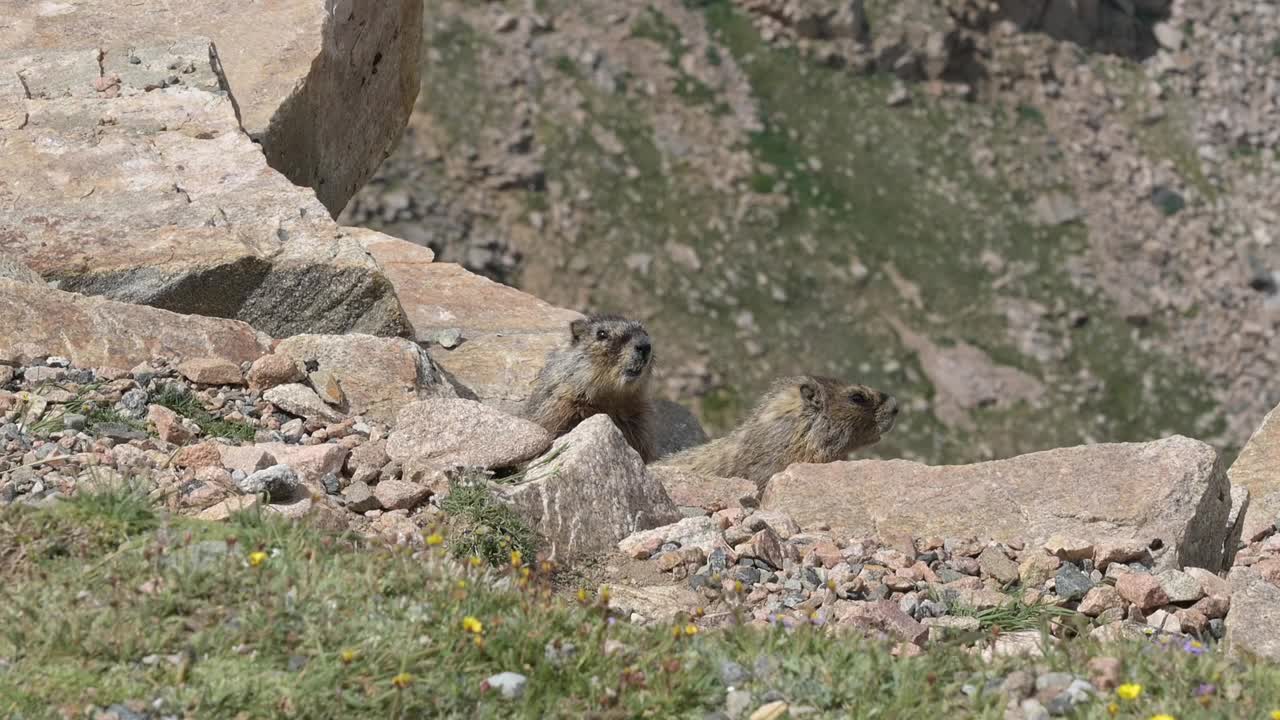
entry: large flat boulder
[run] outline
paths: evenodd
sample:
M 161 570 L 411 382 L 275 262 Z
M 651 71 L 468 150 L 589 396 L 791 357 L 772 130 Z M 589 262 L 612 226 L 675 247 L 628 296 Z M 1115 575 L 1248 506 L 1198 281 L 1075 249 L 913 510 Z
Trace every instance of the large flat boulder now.
M 1280 624 L 1280 587 L 1270 583 L 1256 569 L 1244 567 L 1234 567 L 1228 576 L 1231 587 L 1231 604 L 1226 620 L 1228 650 L 1234 655 L 1280 663 L 1280 632 L 1276 632 Z
M 104 47 L 127 42 L 137 47 L 161 46 L 189 36 L 209 37 L 217 45 L 230 87 L 237 98 L 244 129 L 261 144 L 271 165 L 295 183 L 314 189 L 330 215 L 336 215 L 355 191 L 364 185 L 402 133 L 417 96 L 423 12 L 422 0 L 272 0 L 268 2 L 118 2 L 111 0 L 78 0 L 70 2 L 33 2 L 29 0 L 0 0 L 0 17 L 4 17 L 0 54 L 10 51 L 60 51 L 69 41 L 84 47 Z M 172 74 L 160 64 L 151 75 L 161 82 Z
M 660 482 L 648 473 L 639 455 L 627 444 L 620 431 L 606 415 L 596 415 L 584 421 L 573 430 L 555 441 L 549 452 L 531 463 L 522 483 L 500 487 L 501 498 L 513 506 L 544 539 L 551 557 L 562 560 L 581 555 L 614 550 L 621 540 L 635 532 L 678 522 L 680 514 Z
M 32 360 L 53 356 L 67 357 L 75 366 L 128 368 L 156 358 L 168 358 L 177 362 L 194 359 L 217 359 L 239 364 L 252 361 L 269 352 L 270 339 L 244 323 L 222 319 L 182 315 L 159 309 L 117 302 L 55 290 L 43 286 L 0 279 L 0 360 L 13 364 L 29 364 Z
M 403 464 L 413 472 L 433 467 L 444 468 L 457 465 L 494 469 L 511 467 L 542 454 L 551 443 L 551 437 L 543 428 L 527 420 L 507 415 L 473 400 L 463 399 L 428 399 L 405 406 L 398 415 L 395 427 L 387 440 L 386 451 L 390 458 Z
M 61 288 L 180 312 L 243 320 L 276 337 L 308 332 L 396 335 L 409 331 L 391 286 L 358 241 L 338 228 L 311 190 L 295 185 L 268 166 L 261 149 L 240 129 L 233 100 L 225 91 L 218 58 L 207 40 L 194 38 L 155 47 L 90 48 L 0 56 L 0 77 L 21 77 L 22 83 L 0 84 L 0 106 L 20 107 L 22 125 L 0 126 L 0 164 L 7 170 L 0 182 L 0 247 Z
M 455 393 L 427 354 L 417 344 L 402 338 L 385 338 L 360 334 L 338 335 L 308 335 L 288 337 L 277 345 L 275 352 L 289 358 L 309 372 L 313 386 L 325 386 L 338 396 L 337 408 L 347 415 L 359 415 L 391 425 L 401 409 L 416 401 L 436 397 L 454 397 Z
M 960 466 L 930 466 L 899 460 L 795 465 L 769 479 L 760 502 L 763 509 L 785 511 L 806 530 L 828 524 L 834 532 L 848 536 L 884 535 L 897 532 L 945 536 L 978 535 L 998 540 L 1042 542 L 1055 535 L 1095 541 L 1135 541 L 1151 548 L 1158 569 L 1191 566 L 1217 571 L 1222 567 L 1231 500 L 1227 482 L 1216 452 L 1208 445 L 1186 437 L 1176 436 L 1148 443 L 1104 444 L 1049 450 L 996 461 Z
M 512 413 L 520 412 L 548 352 L 569 342 L 569 323 L 582 316 L 574 311 L 558 308 L 539 299 L 465 270 L 457 264 L 436 263 L 429 249 L 367 230 L 359 239 L 395 289 L 416 340 L 428 347 L 429 354 L 466 396 Z
M 1227 472 L 1228 479 L 1233 486 L 1241 486 L 1249 490 L 1250 503 L 1245 512 L 1242 535 L 1244 541 L 1249 542 L 1257 539 L 1274 530 L 1276 522 L 1280 522 L 1280 406 L 1269 412 Z

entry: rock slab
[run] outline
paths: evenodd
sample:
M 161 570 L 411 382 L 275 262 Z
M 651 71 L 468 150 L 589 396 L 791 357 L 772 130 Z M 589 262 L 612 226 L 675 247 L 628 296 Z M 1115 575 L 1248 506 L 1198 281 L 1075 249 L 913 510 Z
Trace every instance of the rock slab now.
M 638 531 L 660 527 L 681 520 L 676 507 L 659 482 L 647 473 L 642 461 L 629 447 L 621 433 L 607 416 L 597 414 L 554 442 L 550 451 L 532 464 L 523 483 L 500 489 L 502 499 L 514 507 L 544 539 L 551 556 L 561 560 L 585 554 L 612 550 L 621 540 Z
M 1275 524 L 1280 521 L 1280 406 L 1269 412 L 1227 472 L 1228 481 L 1234 486 L 1242 486 L 1248 490 L 1250 502 L 1245 511 L 1242 538 L 1246 543 L 1260 538 L 1275 528 Z
M 1273 662 L 1280 662 L 1280 632 L 1276 632 L 1280 624 L 1280 587 L 1267 582 L 1257 570 L 1244 567 L 1235 567 L 1228 576 L 1232 589 L 1230 609 L 1226 618 L 1226 639 L 1231 653 L 1240 656 L 1253 657 Z
M 906 532 L 947 537 L 979 533 L 1001 541 L 1041 542 L 1054 534 L 1099 540 L 1131 540 L 1153 548 L 1156 571 L 1172 567 L 1196 566 L 1216 571 L 1222 568 L 1230 500 L 1229 487 L 1215 451 L 1206 444 L 1180 435 L 1148 443 L 1103 444 L 1050 450 L 997 461 L 961 466 L 930 466 L 899 460 L 794 465 L 770 479 L 761 499 L 762 508 L 784 511 L 806 529 L 829 525 L 834 532 L 856 536 Z

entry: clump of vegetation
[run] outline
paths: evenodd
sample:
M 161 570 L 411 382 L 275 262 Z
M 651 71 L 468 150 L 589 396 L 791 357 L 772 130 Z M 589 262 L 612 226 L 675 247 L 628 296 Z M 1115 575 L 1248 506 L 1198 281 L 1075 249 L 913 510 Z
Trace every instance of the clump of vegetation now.
M 196 423 L 205 435 L 211 437 L 220 437 L 248 442 L 254 439 L 256 431 L 254 427 L 246 423 L 219 418 L 210 413 L 190 391 L 182 387 L 170 384 L 165 386 L 163 390 L 152 399 L 153 403 L 163 406 Z
M 515 511 L 495 498 L 481 475 L 468 475 L 451 482 L 450 493 L 441 503 L 441 509 L 448 517 L 449 547 L 455 557 L 461 559 L 479 557 L 496 567 L 507 564 L 514 552 L 525 558 L 535 558 L 538 547 L 538 537 Z

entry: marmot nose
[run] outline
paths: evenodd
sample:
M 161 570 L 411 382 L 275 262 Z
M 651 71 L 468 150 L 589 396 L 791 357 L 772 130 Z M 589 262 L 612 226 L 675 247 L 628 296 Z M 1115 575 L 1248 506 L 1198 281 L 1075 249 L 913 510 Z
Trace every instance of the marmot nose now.
M 899 413 L 899 405 L 894 396 L 890 395 L 886 397 L 886 404 L 888 404 L 890 413 L 895 416 Z

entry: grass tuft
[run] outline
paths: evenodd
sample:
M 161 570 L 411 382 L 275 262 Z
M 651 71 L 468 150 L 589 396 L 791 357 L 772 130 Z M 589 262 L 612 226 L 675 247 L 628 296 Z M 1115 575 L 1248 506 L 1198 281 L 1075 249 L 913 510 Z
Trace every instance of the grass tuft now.
M 457 559 L 480 557 L 495 567 L 507 564 L 513 551 L 519 551 L 524 558 L 534 559 L 538 548 L 538 537 L 519 516 L 515 511 L 495 498 L 483 477 L 465 477 L 451 482 L 450 493 L 441 504 L 441 509 L 448 517 L 450 550 Z
M 196 397 L 186 389 L 173 385 L 168 385 L 151 401 L 195 422 L 207 437 L 219 437 L 248 442 L 254 439 L 256 432 L 255 428 L 247 423 L 232 421 L 216 417 L 204 408 Z

